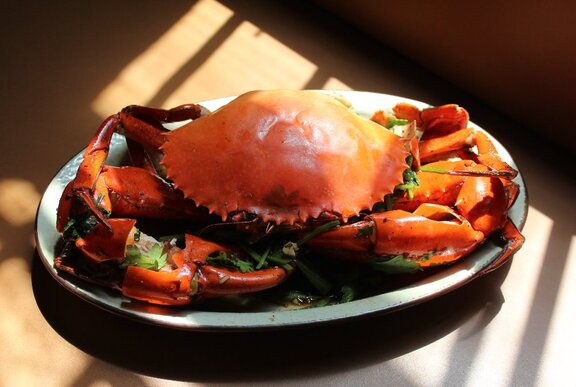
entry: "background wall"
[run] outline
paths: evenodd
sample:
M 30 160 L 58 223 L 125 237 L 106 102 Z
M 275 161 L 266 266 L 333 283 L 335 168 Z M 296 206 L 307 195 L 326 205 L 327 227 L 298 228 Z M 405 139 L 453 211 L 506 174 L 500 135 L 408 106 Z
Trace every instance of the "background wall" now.
M 455 0 L 425 1 L 408 0 L 395 2 L 368 0 L 345 1 L 341 0 L 316 0 L 320 4 L 375 36 L 394 49 L 481 98 L 489 105 L 511 116 L 531 130 L 539 132 L 560 146 L 576 151 L 576 136 L 573 123 L 573 111 L 575 106 L 576 70 L 576 2 L 565 0 L 459 1 Z

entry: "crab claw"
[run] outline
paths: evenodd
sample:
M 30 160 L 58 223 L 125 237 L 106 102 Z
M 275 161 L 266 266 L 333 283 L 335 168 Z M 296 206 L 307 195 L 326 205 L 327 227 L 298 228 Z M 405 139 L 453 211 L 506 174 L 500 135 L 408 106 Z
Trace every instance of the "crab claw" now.
M 422 267 L 452 262 L 471 252 L 484 238 L 484 234 L 473 229 L 468 221 L 447 206 L 432 204 L 423 204 L 412 213 L 396 210 L 370 215 L 369 217 L 374 223 L 374 253 L 380 256 L 403 255 L 409 254 L 409 258 L 416 259 L 418 264 Z
M 186 233 L 185 239 L 186 245 L 184 249 L 173 254 L 172 259 L 177 268 L 167 271 L 156 271 L 134 266 L 129 266 L 122 284 L 122 291 L 125 296 L 155 304 L 170 305 L 185 305 L 198 299 L 256 292 L 274 287 L 287 279 L 291 272 L 279 267 L 268 268 L 245 273 L 225 268 L 213 266 L 207 263 L 208 256 L 216 252 L 224 251 L 229 252 L 227 247 Z
M 288 278 L 290 272 L 282 268 L 275 267 L 248 272 L 242 272 L 220 267 L 212 266 L 206 263 L 207 257 L 212 254 L 221 251 L 231 252 L 228 247 L 213 242 L 207 241 L 201 238 L 187 233 L 185 237 L 186 242 L 186 246 L 182 253 L 187 262 L 189 262 L 197 266 L 199 275 L 198 280 L 198 296 L 203 297 L 214 297 L 237 294 L 250 293 L 268 289 L 276 286 Z
M 191 285 L 195 271 L 193 266 L 186 263 L 182 266 L 170 271 L 156 271 L 134 266 L 128 266 L 124 280 L 122 284 L 122 294 L 130 298 L 148 302 L 153 304 L 168 305 L 185 305 L 190 303 L 192 299 L 192 294 Z
M 329 254 L 334 255 L 332 249 L 341 251 L 337 256 L 344 259 L 357 261 L 366 263 L 379 256 L 391 256 L 402 255 L 412 260 L 422 267 L 448 263 L 456 260 L 474 250 L 484 237 L 483 233 L 473 229 L 468 221 L 447 206 L 426 203 L 421 205 L 413 212 L 401 210 L 393 210 L 369 215 L 362 221 L 330 230 L 319 235 L 308 242 L 312 248 L 331 249 Z

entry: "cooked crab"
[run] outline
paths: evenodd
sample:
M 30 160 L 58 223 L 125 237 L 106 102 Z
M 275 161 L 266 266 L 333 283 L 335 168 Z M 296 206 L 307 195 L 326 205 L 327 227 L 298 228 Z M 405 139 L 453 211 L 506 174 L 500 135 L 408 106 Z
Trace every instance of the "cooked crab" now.
M 297 251 L 303 244 L 332 256 L 365 262 L 377 258 L 399 256 L 421 267 L 451 262 L 473 251 L 487 236 L 500 229 L 508 242 L 502 261 L 522 245 L 523 238 L 506 215 L 516 195 L 515 170 L 502 161 L 488 137 L 480 131 L 468 128 L 467 111 L 452 104 L 422 111 L 408 104 L 398 104 L 392 112 L 379 112 L 370 120 L 355 114 L 343 100 L 332 95 L 308 91 L 276 90 L 247 92 L 211 114 L 197 105 L 185 105 L 169 110 L 130 106 L 105 120 L 87 148 L 75 179 L 66 187 L 58 211 L 58 229 L 72 236 L 67 239 L 92 263 L 113 262 L 125 268 L 121 288 L 126 296 L 156 303 L 185 304 L 199 296 L 214 296 L 259 291 L 280 284 L 296 269 Z M 184 247 L 162 244 L 163 264 L 148 268 L 129 260 L 134 248 L 143 256 L 151 249 L 142 245 L 134 218 L 181 218 L 203 224 L 228 222 L 236 228 L 266 234 L 273 228 L 294 230 L 299 239 L 305 231 L 313 234 L 282 249 L 283 258 L 268 261 L 260 255 L 257 270 L 248 272 L 218 266 L 209 257 L 215 254 L 233 255 L 241 249 L 187 234 Z M 112 134 L 116 132 L 126 136 L 134 166 L 114 167 L 105 165 Z M 192 120 L 174 131 L 165 130 L 165 123 Z M 151 150 L 161 152 L 160 168 L 147 158 Z M 93 220 L 89 231 L 79 228 L 79 218 Z M 75 268 L 58 259 L 56 266 L 75 273 Z M 385 126 L 403 126 L 404 136 L 399 136 Z M 456 154 L 459 161 L 439 161 Z M 425 133 L 421 140 L 416 133 Z M 468 152 L 475 145 L 477 152 Z

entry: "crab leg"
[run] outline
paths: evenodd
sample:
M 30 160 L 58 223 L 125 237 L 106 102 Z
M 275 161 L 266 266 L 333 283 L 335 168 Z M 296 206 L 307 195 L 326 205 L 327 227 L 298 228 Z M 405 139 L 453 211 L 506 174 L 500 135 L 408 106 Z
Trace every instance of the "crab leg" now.
M 196 299 L 248 293 L 255 292 L 271 288 L 281 283 L 288 277 L 289 273 L 283 269 L 279 268 L 264 269 L 248 273 L 242 273 L 212 266 L 199 266 L 185 261 L 179 268 L 169 271 L 155 271 L 133 266 L 128 267 L 122 286 L 123 294 L 128 297 L 157 304 L 172 305 L 186 305 Z
M 151 218 L 178 219 L 188 218 L 199 220 L 205 217 L 203 211 L 195 205 L 193 201 L 185 200 L 180 192 L 175 190 L 172 186 L 158 176 L 144 169 L 129 167 L 104 167 L 101 176 L 109 193 L 112 204 L 111 212 L 118 216 L 130 216 Z
M 144 169 L 133 167 L 116 167 L 104 166 L 96 181 L 95 186 L 91 194 L 91 202 L 96 204 L 99 215 L 104 211 L 119 217 L 135 217 L 169 219 L 190 219 L 197 222 L 205 222 L 208 218 L 208 212 L 196 206 L 194 202 L 183 198 L 180 192 L 175 190 L 172 186 L 156 175 Z M 83 207 L 77 205 L 73 191 L 73 182 L 69 183 L 60 199 L 57 215 L 57 228 L 59 232 L 63 231 L 69 219 L 76 217 L 85 211 Z M 99 224 L 110 225 L 110 218 Z M 111 227 L 105 226 L 111 231 Z
M 424 133 L 424 138 L 428 138 L 442 136 L 466 128 L 469 121 L 469 114 L 465 109 L 455 104 L 448 104 L 441 106 L 423 109 L 421 113 L 422 126 Z
M 126 138 L 126 142 L 131 162 L 133 166 L 142 168 L 150 172 L 155 174 L 157 173 L 156 168 L 148 153 L 146 151 L 143 145 L 130 138 Z
M 167 110 L 135 105 L 128 106 L 121 111 L 118 116 L 122 124 L 120 132 L 121 133 L 141 144 L 144 144 L 158 150 L 163 145 L 165 141 L 163 133 L 167 131 L 161 124 L 181 121 L 198 118 L 202 113 L 202 107 L 194 104 L 186 104 Z
M 487 166 L 493 170 L 498 171 L 509 178 L 513 178 L 517 175 L 517 171 L 502 160 L 493 144 L 485 134 L 473 128 L 465 128 L 441 137 L 437 137 L 422 141 L 420 143 L 419 149 L 421 162 L 426 163 L 434 160 L 450 152 L 459 151 L 466 147 L 477 146 L 478 150 L 478 154 L 476 157 L 480 163 Z
M 395 118 L 403 119 L 414 122 L 420 130 L 424 132 L 424 138 L 429 138 L 441 136 L 466 128 L 469 120 L 469 114 L 465 109 L 455 104 L 449 104 L 436 107 L 427 108 L 420 110 L 415 106 L 408 103 L 399 103 L 392 108 Z
M 419 158 L 421 164 L 435 161 L 456 152 L 465 158 L 472 158 L 494 171 L 498 171 L 499 175 L 510 179 L 516 176 L 517 171 L 501 160 L 495 147 L 486 134 L 476 129 L 467 127 L 469 122 L 469 115 L 466 110 L 455 104 L 450 104 L 421 110 L 409 103 L 399 103 L 392 109 L 395 117 L 412 121 L 423 132 L 422 139 L 419 145 Z M 479 155 L 464 154 L 463 149 L 476 145 Z
M 504 251 L 496 261 L 491 264 L 489 270 L 485 271 L 485 273 L 495 270 L 500 267 L 507 262 L 512 255 L 521 248 L 525 240 L 525 238 L 514 224 L 510 219 L 506 219 L 503 227 L 501 233 L 501 239 L 505 242 Z
M 121 113 L 137 118 L 150 123 L 156 127 L 161 128 L 161 123 L 170 122 L 175 122 L 195 119 L 205 112 L 200 105 L 194 104 L 185 104 L 169 109 L 162 109 L 136 105 L 131 105 L 122 109 Z
M 199 296 L 204 297 L 218 297 L 227 295 L 242 294 L 256 292 L 272 288 L 278 285 L 288 278 L 290 273 L 284 269 L 278 267 L 258 270 L 253 272 L 243 273 L 213 266 L 204 266 L 199 269 L 201 274 L 199 281 Z
M 413 211 L 422 203 L 433 203 L 451 206 L 455 204 L 457 200 L 462 201 L 466 197 L 470 197 L 467 202 L 474 203 L 486 202 L 491 199 L 484 197 L 487 191 L 479 185 L 483 180 L 485 184 L 493 179 L 500 180 L 504 190 L 499 192 L 508 202 L 504 210 L 499 206 L 493 206 L 490 210 L 502 213 L 511 206 L 517 194 L 517 184 L 507 178 L 507 173 L 502 177 L 482 164 L 478 164 L 471 160 L 459 160 L 455 161 L 438 161 L 427 164 L 417 172 L 418 186 L 414 188 L 411 196 L 405 195 L 397 199 L 394 208 Z M 498 195 L 492 191 L 491 196 Z M 466 182 L 466 189 L 463 188 Z
M 110 230 L 110 227 L 103 214 L 98 207 L 92 196 L 99 175 L 103 165 L 107 157 L 112 136 L 118 126 L 119 122 L 118 117 L 114 115 L 107 118 L 100 126 L 85 151 L 83 160 L 79 166 L 78 171 L 71 188 L 72 192 L 83 202 L 98 219 L 100 223 L 105 224 Z
M 85 151 L 83 159 L 79 166 L 76 176 L 71 186 L 67 187 L 63 196 L 66 196 L 65 202 L 61 202 L 58 219 L 59 229 L 66 220 L 62 220 L 64 214 L 70 213 L 74 204 L 66 201 L 71 199 L 70 194 L 78 198 L 96 217 L 98 221 L 112 231 L 100 204 L 94 194 L 102 171 L 108 154 L 113 132 L 122 133 L 128 138 L 142 145 L 138 148 L 131 141 L 129 145 L 131 155 L 137 158 L 136 162 L 152 172 L 153 168 L 144 156 L 145 152 L 140 147 L 144 145 L 159 149 L 165 140 L 163 134 L 165 130 L 162 126 L 162 122 L 171 122 L 197 118 L 202 112 L 202 108 L 198 105 L 183 105 L 170 110 L 158 109 L 136 106 L 130 106 L 124 109 L 118 114 L 110 116 L 101 124 Z

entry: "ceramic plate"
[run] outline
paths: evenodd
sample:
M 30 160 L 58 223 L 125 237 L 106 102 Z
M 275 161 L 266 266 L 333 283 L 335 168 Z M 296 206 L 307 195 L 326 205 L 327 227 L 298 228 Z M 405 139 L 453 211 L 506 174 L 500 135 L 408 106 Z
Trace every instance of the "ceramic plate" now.
M 194 330 L 234 330 L 273 329 L 320 324 L 345 320 L 373 314 L 391 312 L 435 298 L 465 284 L 486 272 L 502 253 L 502 248 L 489 239 L 469 256 L 450 266 L 388 292 L 343 304 L 307 309 L 290 309 L 249 297 L 240 297 L 204 306 L 183 308 L 154 306 L 125 298 L 120 293 L 68 276 L 61 275 L 54 267 L 54 260 L 61 235 L 55 229 L 57 204 L 65 186 L 74 176 L 81 159 L 81 152 L 63 166 L 50 183 L 42 198 L 38 211 L 36 225 L 37 248 L 42 261 L 55 280 L 74 294 L 112 313 L 149 323 L 177 329 Z M 337 93 L 345 97 L 359 114 L 369 116 L 376 110 L 392 106 L 400 101 L 409 102 L 421 108 L 429 105 L 424 103 L 395 96 L 364 92 L 342 91 Z M 520 229 L 524 224 L 528 208 L 525 183 L 520 173 L 515 180 L 520 186 L 519 196 L 509 213 L 510 218 Z M 126 147 L 123 137 L 114 134 L 108 162 L 116 165 L 125 157 Z M 230 101 L 232 97 L 200 103 L 211 111 Z M 498 142 L 494 140 L 504 160 L 516 167 L 510 155 Z

